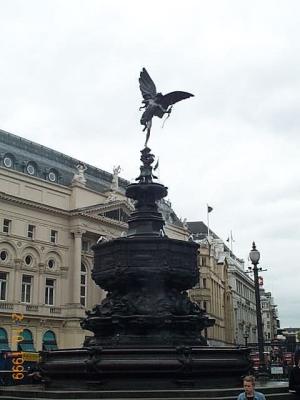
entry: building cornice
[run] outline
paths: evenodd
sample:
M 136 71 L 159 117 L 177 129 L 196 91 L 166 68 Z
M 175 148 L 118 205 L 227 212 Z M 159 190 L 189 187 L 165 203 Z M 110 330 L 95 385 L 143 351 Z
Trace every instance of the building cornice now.
M 128 225 L 123 222 L 114 220 L 103 216 L 91 214 L 87 212 L 79 211 L 73 210 L 75 211 L 65 211 L 58 208 L 45 205 L 29 200 L 22 199 L 13 195 L 9 195 L 5 193 L 0 191 L 0 199 L 9 203 L 13 203 L 21 206 L 33 209 L 37 209 L 51 214 L 55 214 L 61 216 L 70 217 L 78 216 L 89 219 L 103 222 L 104 223 L 113 226 L 127 229 Z
M 60 215 L 68 216 L 69 215 L 69 211 L 65 211 L 61 209 L 55 207 L 49 206 L 30 200 L 24 199 L 11 195 L 5 193 L 0 191 L 0 199 L 7 202 L 11 202 L 20 205 L 24 206 L 28 208 L 32 208 L 42 210 L 46 212 L 53 213 Z

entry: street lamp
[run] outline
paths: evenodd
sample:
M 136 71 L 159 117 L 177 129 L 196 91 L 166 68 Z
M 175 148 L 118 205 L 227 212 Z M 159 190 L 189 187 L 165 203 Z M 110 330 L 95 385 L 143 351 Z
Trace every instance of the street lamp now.
M 264 343 L 263 328 L 261 311 L 260 296 L 259 288 L 258 271 L 257 265 L 258 265 L 260 257 L 260 252 L 256 248 L 255 242 L 253 242 L 252 248 L 249 254 L 250 259 L 253 266 L 255 293 L 256 306 L 257 324 L 258 347 L 259 351 L 259 372 L 266 372 L 266 368 L 264 356 Z
M 249 335 L 248 331 L 245 331 L 243 336 L 245 341 L 245 347 L 247 347 L 247 341 L 249 337 Z

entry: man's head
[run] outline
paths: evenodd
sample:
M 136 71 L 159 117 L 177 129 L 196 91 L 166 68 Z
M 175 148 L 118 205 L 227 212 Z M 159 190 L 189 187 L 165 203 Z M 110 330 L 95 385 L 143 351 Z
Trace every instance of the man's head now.
M 246 376 L 243 380 L 243 385 L 246 395 L 247 396 L 249 397 L 253 396 L 254 392 L 255 384 L 255 378 L 252 376 Z

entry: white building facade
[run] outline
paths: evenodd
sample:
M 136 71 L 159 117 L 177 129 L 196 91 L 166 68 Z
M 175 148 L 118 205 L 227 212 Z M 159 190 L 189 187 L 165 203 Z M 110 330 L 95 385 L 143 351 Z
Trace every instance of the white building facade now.
M 85 310 L 91 309 L 105 297 L 106 293 L 94 284 L 91 275 L 93 264 L 93 254 L 92 247 L 100 237 L 109 240 L 123 235 L 127 230 L 127 219 L 134 206 L 125 196 L 125 188 L 129 182 L 118 177 L 119 168 L 115 168 L 112 174 L 76 160 L 61 153 L 0 130 L 0 350 L 10 349 L 39 350 L 50 348 L 65 348 L 82 346 L 85 336 L 92 334 L 80 328 L 80 320 L 85 317 Z M 169 221 L 166 227 L 166 233 L 173 238 L 187 240 L 188 234 L 167 202 L 162 212 L 167 212 Z

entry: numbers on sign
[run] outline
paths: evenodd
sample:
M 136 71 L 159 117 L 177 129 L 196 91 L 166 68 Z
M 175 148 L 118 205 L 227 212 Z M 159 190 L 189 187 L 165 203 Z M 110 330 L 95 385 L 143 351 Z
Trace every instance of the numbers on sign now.
M 12 359 L 12 363 L 15 365 L 22 364 L 24 363 L 24 359 L 20 357 L 16 358 L 14 358 Z
M 13 373 L 12 376 L 14 380 L 20 380 L 24 378 L 24 374 L 22 373 Z
M 12 367 L 12 378 L 15 380 L 21 380 L 25 377 L 23 373 L 24 369 L 23 365 L 24 361 L 23 357 L 22 352 L 15 352 L 12 361 L 13 366 Z M 24 339 L 22 335 L 20 334 L 23 332 L 23 328 L 18 328 L 19 323 L 24 319 L 24 315 L 21 313 L 12 313 L 11 316 L 12 320 L 16 323 L 17 327 L 16 329 L 13 328 L 12 344 L 13 343 L 18 343 L 23 341 Z
M 19 371 L 19 373 L 24 371 L 24 369 L 23 365 L 13 365 L 12 370 L 14 373 L 18 373 Z

